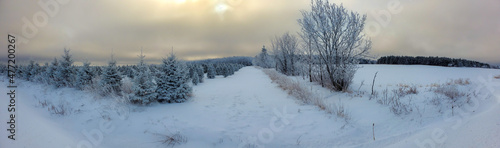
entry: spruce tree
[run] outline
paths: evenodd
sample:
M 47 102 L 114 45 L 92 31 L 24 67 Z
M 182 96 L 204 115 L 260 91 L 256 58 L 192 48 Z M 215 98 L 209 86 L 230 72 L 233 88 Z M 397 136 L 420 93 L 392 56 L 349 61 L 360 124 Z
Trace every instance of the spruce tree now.
M 161 75 L 157 82 L 158 101 L 162 103 L 180 103 L 186 101 L 190 94 L 193 89 L 186 83 L 189 81 L 188 74 L 188 70 L 184 63 L 180 63 L 176 58 L 173 52 L 168 58 L 164 59 L 161 68 Z
M 198 78 L 198 82 L 201 83 L 203 83 L 204 75 L 204 71 L 203 66 L 199 65 L 196 65 L 197 74 Z
M 68 86 L 66 87 L 71 87 L 73 86 L 74 78 L 74 72 L 72 64 L 74 62 L 71 55 L 69 54 L 69 50 L 65 49 L 64 50 L 64 55 L 62 55 L 62 59 L 60 62 L 60 64 L 57 69 L 57 72 L 55 73 L 56 77 L 60 80 L 56 81 L 56 87 L 63 87 Z
M 191 79 L 193 84 L 196 85 L 199 83 L 199 79 L 197 69 L 196 71 L 195 67 L 192 67 L 190 71 L 191 71 L 190 74 Z
M 84 88 L 92 83 L 92 78 L 94 77 L 94 73 L 91 67 L 90 66 L 91 63 L 88 61 L 84 61 L 83 64 L 84 65 L 80 67 L 78 72 L 77 75 L 77 80 L 76 85 L 77 89 L 83 90 Z
M 47 84 L 54 85 L 55 85 L 58 80 L 59 82 L 59 78 L 56 76 L 57 70 L 58 66 L 59 68 L 59 63 L 57 59 L 55 57 L 54 59 L 51 63 L 46 72 L 45 75 L 47 79 Z
M 121 75 L 116 65 L 116 61 L 113 58 L 113 56 L 111 56 L 111 61 L 109 61 L 108 65 L 104 70 L 101 77 L 101 85 L 103 88 L 103 95 L 105 95 L 108 93 L 117 93 L 121 91 L 120 87 L 121 87 Z
M 35 66 L 35 62 L 32 60 L 30 60 L 30 64 L 27 66 L 23 68 L 23 73 L 22 71 L 23 76 L 23 80 L 24 79 L 28 81 L 34 81 L 32 80 L 34 76 L 38 73 L 37 70 L 37 68 Z
M 224 77 L 225 78 L 230 75 L 230 69 L 229 65 L 225 64 L 223 65 L 222 66 L 222 74 Z
M 216 74 L 216 72 L 215 68 L 213 64 L 209 64 L 207 67 L 207 77 L 210 79 L 214 79 Z
M 153 79 L 154 79 L 149 67 L 148 67 L 144 61 L 145 56 L 142 54 L 142 50 L 141 49 L 140 61 L 138 65 L 138 71 L 135 77 L 134 76 L 134 81 L 136 85 L 134 87 L 135 95 L 131 98 L 131 102 L 137 104 L 143 104 L 143 105 L 151 103 L 156 100 L 158 94 L 156 92 L 157 86 L 154 84 Z

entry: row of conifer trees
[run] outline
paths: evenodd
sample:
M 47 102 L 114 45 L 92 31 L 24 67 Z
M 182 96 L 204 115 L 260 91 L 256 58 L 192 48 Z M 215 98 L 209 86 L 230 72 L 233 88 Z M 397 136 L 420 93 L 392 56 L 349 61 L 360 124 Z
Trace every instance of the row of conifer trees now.
M 68 50 L 64 49 L 64 53 L 60 59 L 55 58 L 52 62 L 41 65 L 32 60 L 26 65 L 17 65 L 15 77 L 28 81 L 46 84 L 57 88 L 66 87 L 75 88 L 81 90 L 85 90 L 97 93 L 102 96 L 108 96 L 113 95 L 127 98 L 131 103 L 138 104 L 149 104 L 154 102 L 167 103 L 180 103 L 186 101 L 191 95 L 192 85 L 197 85 L 204 82 L 205 72 L 208 79 L 214 79 L 218 74 L 226 78 L 245 66 L 241 64 L 229 63 L 215 63 L 187 62 L 179 60 L 173 53 L 162 60 L 161 64 L 146 64 L 144 54 L 139 55 L 139 61 L 137 65 L 118 66 L 116 61 L 112 56 L 107 66 L 92 66 L 89 61 L 84 61 L 82 66 L 74 66 L 74 59 Z M 0 64 L 0 73 L 7 73 L 7 66 Z

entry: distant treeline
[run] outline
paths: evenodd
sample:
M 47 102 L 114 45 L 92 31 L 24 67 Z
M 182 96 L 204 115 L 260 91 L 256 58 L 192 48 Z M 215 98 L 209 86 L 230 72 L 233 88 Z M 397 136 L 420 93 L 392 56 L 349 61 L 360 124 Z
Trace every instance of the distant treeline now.
M 199 63 L 212 64 L 225 63 L 240 64 L 246 66 L 252 66 L 252 63 L 253 57 L 237 56 L 233 56 L 235 57 L 228 57 L 212 59 L 199 60 L 195 61 L 190 61 L 187 63 L 192 63 L 201 64 Z
M 403 65 L 430 65 L 434 66 L 455 67 L 470 67 L 491 68 L 497 68 L 499 67 L 490 66 L 489 64 L 463 59 L 458 59 L 443 57 L 427 57 L 419 56 L 415 57 L 409 56 L 386 56 L 379 58 L 376 62 L 376 64 L 382 64 Z

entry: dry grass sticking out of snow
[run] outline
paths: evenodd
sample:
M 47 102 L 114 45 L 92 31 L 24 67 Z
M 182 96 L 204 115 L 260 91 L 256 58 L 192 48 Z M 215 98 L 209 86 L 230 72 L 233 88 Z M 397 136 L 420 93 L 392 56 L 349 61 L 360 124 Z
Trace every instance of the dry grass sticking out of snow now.
M 500 75 L 498 75 L 493 78 L 497 79 L 500 79 Z
M 187 143 L 187 137 L 184 136 L 179 133 L 181 132 L 175 132 L 177 133 L 163 134 L 158 134 L 160 133 L 154 134 L 161 138 L 162 139 L 157 142 L 159 142 L 166 145 L 168 147 L 174 147 L 174 146 L 183 144 Z
M 375 98 L 379 104 L 389 106 L 391 111 L 396 115 L 406 115 L 412 113 L 416 108 L 418 111 L 417 104 L 412 102 L 414 97 L 418 97 L 419 91 L 417 85 L 398 84 L 393 90 L 389 90 L 388 88 L 384 89 L 381 94 L 379 94 L 376 90 L 370 98 Z M 460 92 L 464 90 L 458 88 L 469 86 L 468 85 L 472 82 L 468 79 L 451 79 L 441 84 L 435 83 L 425 86 L 430 88 L 427 90 L 437 95 L 433 98 L 430 103 L 436 106 L 444 106 L 445 107 L 450 106 L 450 108 L 460 107 L 464 105 L 465 103 L 469 103 L 471 98 L 469 93 Z
M 433 89 L 433 92 L 437 95 L 431 101 L 432 104 L 438 107 L 440 112 L 444 109 L 451 109 L 453 114 L 453 109 L 459 108 L 465 105 L 466 104 L 470 104 L 473 96 L 473 94 L 465 89 L 461 88 L 462 86 L 466 86 L 470 84 L 469 80 L 458 79 L 456 80 L 451 80 L 444 84 L 440 85 L 439 85 Z
M 34 98 L 38 99 L 38 103 L 37 106 L 43 108 L 47 108 L 47 111 L 52 115 L 56 115 L 63 116 L 71 114 L 73 111 L 74 110 L 70 107 L 69 106 L 69 102 L 63 100 L 57 101 L 59 102 L 54 103 L 50 101 L 45 100 L 41 100 L 34 96 Z M 78 109 L 76 112 L 79 111 Z
M 412 86 L 399 84 L 398 88 L 391 90 L 392 94 L 391 95 L 387 87 L 383 92 L 382 90 L 382 94 L 383 95 L 379 96 L 378 95 L 374 96 L 379 104 L 384 105 L 390 106 L 390 110 L 396 115 L 408 114 L 414 111 L 414 106 L 412 103 L 412 96 L 408 97 L 406 96 L 412 95 L 416 95 L 418 94 L 418 90 L 416 86 Z M 379 93 L 374 93 L 377 94 Z
M 263 69 L 264 73 L 267 74 L 274 83 L 278 84 L 279 87 L 284 90 L 290 95 L 296 98 L 300 101 L 305 104 L 312 104 L 318 107 L 323 110 L 329 114 L 333 114 L 340 118 L 345 120 L 347 122 L 352 119 L 348 111 L 342 102 L 335 103 L 329 104 L 309 90 L 309 89 L 300 83 L 289 78 L 287 76 L 277 72 L 277 71 L 269 69 Z

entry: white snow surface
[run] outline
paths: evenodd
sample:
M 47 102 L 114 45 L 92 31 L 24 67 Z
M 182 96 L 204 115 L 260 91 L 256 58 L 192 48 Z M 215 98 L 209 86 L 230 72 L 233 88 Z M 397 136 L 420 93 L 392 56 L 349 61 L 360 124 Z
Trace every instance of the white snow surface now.
M 91 92 L 67 88 L 57 89 L 44 85 L 18 80 L 16 92 L 16 141 L 7 138 L 9 115 L 7 108 L 9 101 L 5 93 L 0 102 L 0 130 L 0 148 L 71 148 L 88 147 L 111 148 L 168 147 L 160 141 L 165 139 L 162 135 L 172 135 L 177 133 L 186 139 L 186 143 L 178 144 L 173 147 L 229 147 L 411 147 L 500 147 L 500 80 L 492 77 L 500 74 L 500 70 L 472 68 L 453 68 L 425 66 L 362 65 L 355 76 L 351 87 L 352 93 L 332 92 L 314 83 L 310 83 L 300 77 L 289 77 L 308 86 L 316 94 L 331 103 L 344 103 L 352 118 L 349 122 L 321 110 L 315 106 L 301 103 L 273 83 L 261 69 L 253 67 L 245 67 L 227 78 L 205 79 L 205 82 L 193 87 L 193 97 L 185 103 L 171 104 L 155 104 L 147 106 L 140 106 L 123 103 L 119 97 L 99 97 Z M 449 116 L 451 111 L 445 110 L 440 113 L 428 100 L 436 95 L 431 91 L 434 83 L 440 84 L 457 78 L 469 78 L 472 84 L 458 88 L 464 92 L 478 90 L 474 96 L 478 103 L 469 108 L 459 108 L 457 115 Z M 419 93 L 411 96 L 415 105 L 419 110 L 406 115 L 397 116 L 390 111 L 389 107 L 377 103 L 375 99 L 369 100 L 373 75 L 378 71 L 375 90 L 380 91 L 387 88 L 391 90 L 399 84 L 413 85 L 418 87 Z M 62 104 L 68 114 L 64 115 L 52 114 L 49 110 L 51 104 L 58 106 Z M 6 77 L 1 80 L 1 92 L 8 92 Z M 375 134 L 376 140 L 373 140 L 373 124 L 375 124 Z M 49 106 L 43 106 L 46 99 Z M 365 85 L 360 85 L 363 80 Z

